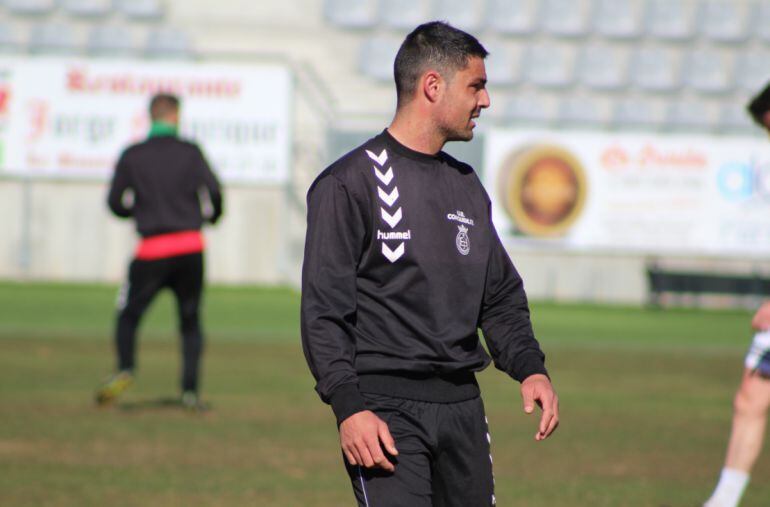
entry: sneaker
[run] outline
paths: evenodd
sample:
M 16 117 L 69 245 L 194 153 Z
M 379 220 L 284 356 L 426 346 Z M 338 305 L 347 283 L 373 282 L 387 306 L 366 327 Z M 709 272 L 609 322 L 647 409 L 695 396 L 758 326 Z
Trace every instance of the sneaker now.
M 127 389 L 133 384 L 134 379 L 133 374 L 129 371 L 121 371 L 107 379 L 96 392 L 96 403 L 99 405 L 105 405 L 112 402 Z
M 205 403 L 201 400 L 196 392 L 192 391 L 184 391 L 180 399 L 180 402 L 183 408 L 191 412 L 204 412 L 209 410 L 209 405 Z

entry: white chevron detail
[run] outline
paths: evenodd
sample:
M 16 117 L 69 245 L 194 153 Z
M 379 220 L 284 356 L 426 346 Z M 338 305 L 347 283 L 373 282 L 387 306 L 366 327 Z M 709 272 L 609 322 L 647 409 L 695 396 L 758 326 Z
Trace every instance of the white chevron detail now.
M 382 246 L 382 252 L 385 257 L 392 263 L 399 259 L 404 254 L 405 250 L 405 244 L 403 241 L 395 250 L 391 250 L 383 241 Z
M 377 168 L 373 166 L 373 168 L 378 179 L 385 185 L 389 185 L 392 180 L 394 176 L 393 171 L 391 166 L 384 174 L 380 172 Z
M 383 149 L 379 156 L 375 155 L 372 151 L 366 150 L 367 155 L 373 160 L 375 161 L 382 167 L 387 160 L 388 157 L 385 149 Z
M 393 191 L 389 194 L 385 192 L 382 188 L 378 187 L 378 194 L 381 200 L 382 200 L 390 207 L 392 207 L 394 203 L 398 200 L 399 196 L 398 188 L 394 187 Z
M 396 225 L 401 221 L 402 217 L 402 209 L 400 206 L 397 211 L 392 215 L 387 212 L 384 208 L 380 208 L 381 210 L 381 216 L 391 228 L 395 228 Z

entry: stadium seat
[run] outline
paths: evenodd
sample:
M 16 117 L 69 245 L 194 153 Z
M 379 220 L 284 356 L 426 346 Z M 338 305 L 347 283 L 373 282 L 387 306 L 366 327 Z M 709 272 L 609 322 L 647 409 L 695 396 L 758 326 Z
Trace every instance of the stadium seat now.
M 647 33 L 655 37 L 668 40 L 688 40 L 695 34 L 695 0 L 649 0 L 646 20 L 647 28 Z
M 595 44 L 582 46 L 577 67 L 578 81 L 591 88 L 599 90 L 617 90 L 626 86 L 628 81 L 628 62 L 629 56 L 626 48 L 616 45 Z
M 656 92 L 668 92 L 673 91 L 680 87 L 680 63 L 679 55 L 675 50 L 652 47 L 644 47 L 635 52 L 632 58 L 631 73 L 635 85 L 644 90 Z
M 50 14 L 56 9 L 56 0 L 5 0 L 3 2 L 10 13 L 18 15 L 27 15 L 42 16 Z
M 521 53 L 518 47 L 506 44 L 503 42 L 492 40 L 483 44 L 489 52 L 485 62 L 486 69 L 490 85 L 494 85 L 509 86 L 515 84 L 519 81 L 521 73 Z
M 589 0 L 545 0 L 543 4 L 543 11 L 541 17 L 543 27 L 546 32 L 558 37 L 579 37 L 587 34 L 590 7 Z
M 763 42 L 770 42 L 770 3 L 766 2 L 758 2 L 754 10 L 751 14 L 753 21 L 753 27 L 756 34 Z
M 13 53 L 19 53 L 23 51 L 23 43 L 17 30 L 13 23 L 7 22 L 0 22 L 0 53 L 6 54 Z
M 159 20 L 163 18 L 164 14 L 164 9 L 161 0 L 116 0 L 116 7 L 118 11 L 133 19 L 140 20 Z
M 587 127 L 600 128 L 606 126 L 610 119 L 610 102 L 606 99 L 576 96 L 571 96 L 562 100 L 559 106 L 559 125 L 569 127 Z
M 429 5 L 427 0 L 390 0 L 380 3 L 380 18 L 383 24 L 389 27 L 404 30 L 410 30 L 419 25 L 431 19 Z
M 88 36 L 87 49 L 89 54 L 96 56 L 128 56 L 135 53 L 137 49 L 134 44 L 133 35 L 131 31 L 128 27 L 120 25 L 114 25 L 98 24 L 93 26 Z
M 755 134 L 761 132 L 760 128 L 754 124 L 747 112 L 744 104 L 730 101 L 723 104 L 719 116 L 719 122 L 718 124 L 720 133 L 733 134 Z
M 62 6 L 65 11 L 70 14 L 81 17 L 92 18 L 105 16 L 111 12 L 112 6 L 112 0 L 62 0 Z
M 668 130 L 675 131 L 698 132 L 705 132 L 712 131 L 716 124 L 718 110 L 714 103 L 701 100 L 688 99 L 684 100 L 679 99 L 670 101 L 667 107 L 664 126 Z
M 714 50 L 696 50 L 689 53 L 685 58 L 683 77 L 686 85 L 702 93 L 724 93 L 730 91 L 733 87 L 733 75 L 732 62 L 727 53 Z
M 756 93 L 767 84 L 770 79 L 770 52 L 763 50 L 749 50 L 738 53 L 735 68 L 735 73 L 737 85 L 741 88 L 751 93 Z
M 527 35 L 533 33 L 537 28 L 538 12 L 536 0 L 489 0 L 487 10 L 487 26 L 499 33 L 509 35 Z
M 539 86 L 551 88 L 567 87 L 573 83 L 574 59 L 574 47 L 565 45 L 545 44 L 540 44 L 527 47 L 524 62 L 525 74 L 528 80 Z
M 153 58 L 177 58 L 184 59 L 194 57 L 194 52 L 191 43 L 187 35 L 182 31 L 172 28 L 164 27 L 153 29 L 148 33 L 145 51 L 146 56 Z
M 640 0 L 597 0 L 593 17 L 595 30 L 602 36 L 613 39 L 633 39 L 639 36 L 642 28 L 643 10 L 643 5 Z
M 556 120 L 557 115 L 556 98 L 532 93 L 518 93 L 503 101 L 502 109 L 500 107 L 503 124 L 521 124 L 529 126 L 541 126 L 551 124 Z
M 613 107 L 612 118 L 612 124 L 617 127 L 623 129 L 657 129 L 662 123 L 664 115 L 663 106 L 660 100 L 637 97 L 625 97 L 616 102 Z
M 359 59 L 359 70 L 365 75 L 380 81 L 389 82 L 393 81 L 393 63 L 401 43 L 401 39 L 396 37 L 376 36 L 364 41 L 360 48 Z
M 70 25 L 57 22 L 50 22 L 33 25 L 31 29 L 28 47 L 31 53 L 61 54 L 68 55 L 77 53 L 80 49 L 74 32 Z
M 705 0 L 701 6 L 699 16 L 699 29 L 705 36 L 714 41 L 735 43 L 744 41 L 749 33 L 750 5 L 746 2 L 737 2 L 733 0 Z
M 473 31 L 478 30 L 481 25 L 481 16 L 482 14 L 479 2 L 464 0 L 435 0 L 435 5 L 432 18 L 436 19 L 446 21 L 455 26 L 464 30 Z

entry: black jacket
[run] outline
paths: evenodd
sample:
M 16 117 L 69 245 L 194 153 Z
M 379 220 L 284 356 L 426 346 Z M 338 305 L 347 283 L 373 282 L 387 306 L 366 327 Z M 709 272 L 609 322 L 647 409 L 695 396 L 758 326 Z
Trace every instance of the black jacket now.
M 479 395 L 473 372 L 484 369 L 491 362 L 479 339 L 477 328 L 481 328 L 496 366 L 519 381 L 534 373 L 546 373 L 543 355 L 531 327 L 528 305 L 522 282 L 501 243 L 491 221 L 489 199 L 473 169 L 442 152 L 433 157 L 407 149 L 385 131 L 331 165 L 315 181 L 308 192 L 308 224 L 302 282 L 302 337 L 305 354 L 322 399 L 331 404 L 339 421 L 364 408 L 361 392 L 372 392 L 428 401 L 453 401 Z
M 115 169 L 108 196 L 108 204 L 113 213 L 121 217 L 134 217 L 138 231 L 142 237 L 185 230 L 197 230 L 201 228 L 204 218 L 201 208 L 200 193 L 203 189 L 208 192 L 213 209 L 209 221 L 214 224 L 222 214 L 222 195 L 219 183 L 197 145 L 169 136 L 159 136 L 131 146 L 122 153 Z M 125 206 L 124 193 L 129 189 L 133 191 L 133 206 Z

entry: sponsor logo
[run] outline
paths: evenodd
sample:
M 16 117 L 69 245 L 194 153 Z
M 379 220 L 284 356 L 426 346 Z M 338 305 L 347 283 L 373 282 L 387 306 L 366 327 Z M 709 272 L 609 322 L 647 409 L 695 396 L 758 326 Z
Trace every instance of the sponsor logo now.
M 541 144 L 527 145 L 513 153 L 504 161 L 498 177 L 498 190 L 505 208 L 513 222 L 518 233 L 538 237 L 551 237 L 564 235 L 581 214 L 587 196 L 587 183 L 584 169 L 578 159 L 570 152 L 561 146 Z
M 404 232 L 400 232 L 394 231 L 384 232 L 380 230 L 377 230 L 377 240 L 411 240 L 411 229 Z
M 458 225 L 459 232 L 456 237 L 455 243 L 458 251 L 461 255 L 465 256 L 470 253 L 470 240 L 468 234 L 468 228 L 462 225 Z
M 453 221 L 459 222 L 467 225 L 474 226 L 474 220 L 466 217 L 463 211 L 458 210 L 454 213 L 448 213 L 446 217 L 448 220 Z

